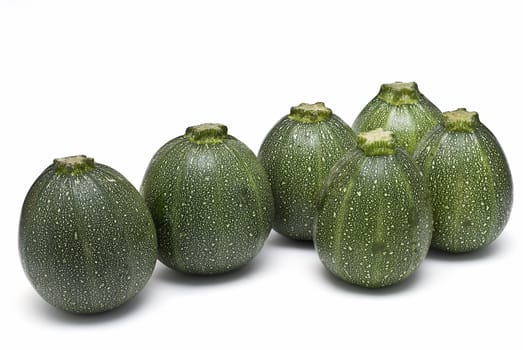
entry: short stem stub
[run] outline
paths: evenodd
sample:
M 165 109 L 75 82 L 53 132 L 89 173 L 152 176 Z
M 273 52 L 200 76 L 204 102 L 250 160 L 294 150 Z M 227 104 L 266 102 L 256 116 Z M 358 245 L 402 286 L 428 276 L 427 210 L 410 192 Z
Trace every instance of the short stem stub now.
M 464 108 L 456 109 L 458 110 L 443 113 L 442 123 L 447 131 L 462 132 L 473 132 L 479 123 L 479 117 L 477 112 L 468 111 Z
M 415 104 L 419 101 L 421 94 L 416 83 L 414 82 L 396 82 L 394 83 L 386 84 L 382 84 L 379 92 L 377 97 L 386 102 L 392 105 L 400 105 Z
M 55 172 L 59 174 L 76 176 L 81 175 L 94 169 L 95 167 L 95 163 L 93 158 L 86 157 L 85 155 L 75 155 L 77 156 L 72 156 L 54 159 L 53 163 Z
M 303 103 L 297 106 L 292 107 L 290 111 L 289 118 L 292 120 L 303 123 L 315 123 L 323 121 L 332 117 L 332 111 L 329 107 L 328 109 L 323 102 L 318 102 L 313 104 Z
M 395 145 L 394 139 L 391 131 L 387 131 L 380 128 L 369 131 L 363 132 L 357 135 L 357 144 L 360 149 L 368 156 L 385 156 L 394 154 L 396 150 Z
M 188 140 L 194 143 L 199 144 L 212 144 L 221 143 L 227 136 L 227 128 L 225 125 L 216 123 L 207 123 L 189 127 L 187 127 L 185 135 Z

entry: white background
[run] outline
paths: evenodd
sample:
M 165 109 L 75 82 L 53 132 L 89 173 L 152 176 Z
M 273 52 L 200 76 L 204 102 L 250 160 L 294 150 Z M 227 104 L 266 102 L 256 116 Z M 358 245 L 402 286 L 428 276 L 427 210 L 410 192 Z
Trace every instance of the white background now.
M 517 1 L 355 1 L 230 1 L 97 1 L 28 1 L 0 0 L 0 67 L 1 217 L 4 223 L 0 241 L 1 291 L 0 304 L 1 333 L 0 348 L 17 346 L 62 349 L 129 348 L 210 349 L 290 349 L 371 348 L 438 349 L 472 348 L 521 349 L 522 309 L 521 176 L 522 65 L 521 38 L 523 27 Z M 377 92 L 381 83 L 397 81 L 416 81 L 424 94 L 444 111 L 462 107 L 478 111 L 482 120 L 497 136 L 505 150 L 513 172 L 515 199 L 511 220 L 498 241 L 478 253 L 454 256 L 431 252 L 415 275 L 404 283 L 378 291 L 355 288 L 333 279 L 324 269 L 310 244 L 296 243 L 273 233 L 258 257 L 244 270 L 217 277 L 191 277 L 170 271 L 159 263 L 151 281 L 136 299 L 116 311 L 90 317 L 70 315 L 50 307 L 33 291 L 20 266 L 17 244 L 18 219 L 23 200 L 33 180 L 57 157 L 84 153 L 122 172 L 137 188 L 152 154 L 168 140 L 183 133 L 186 127 L 204 122 L 220 122 L 228 125 L 231 133 L 257 152 L 265 134 L 294 104 L 323 101 L 350 124 L 358 113 Z

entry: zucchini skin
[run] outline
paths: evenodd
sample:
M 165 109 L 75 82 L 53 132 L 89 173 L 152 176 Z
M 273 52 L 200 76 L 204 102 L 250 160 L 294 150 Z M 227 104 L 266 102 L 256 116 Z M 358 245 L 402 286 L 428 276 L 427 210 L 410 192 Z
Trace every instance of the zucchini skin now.
M 301 123 L 290 119 L 288 115 L 279 120 L 266 137 L 259 151 L 258 158 L 269 176 L 275 204 L 275 215 L 272 227 L 280 234 L 299 240 L 312 240 L 314 220 L 316 212 L 315 203 L 324 179 L 331 168 L 344 154 L 355 147 L 355 135 L 349 126 L 340 118 L 334 114 L 327 120 L 315 123 Z
M 379 156 L 368 156 L 358 148 L 347 153 L 332 169 L 326 179 L 319 198 L 317 220 L 314 233 L 314 243 L 320 259 L 327 269 L 339 278 L 353 284 L 370 288 L 377 288 L 397 283 L 411 275 L 418 267 L 426 255 L 429 248 L 433 226 L 429 195 L 423 178 L 419 169 L 408 154 L 397 147 L 393 155 Z
M 383 84 L 378 95 L 373 98 L 363 109 L 357 117 L 352 125 L 354 132 L 358 133 L 380 128 L 392 131 L 398 145 L 412 155 L 420 139 L 441 120 L 441 111 L 419 91 L 416 83 L 409 83 L 413 86 L 409 92 L 414 93 L 415 97 L 411 103 L 391 103 L 381 96 L 388 92 L 388 87 L 403 83 L 394 83 L 392 84 Z
M 463 253 L 473 251 L 489 245 L 500 235 L 507 223 L 511 212 L 513 197 L 512 177 L 506 157 L 497 139 L 486 126 L 480 123 L 472 132 L 457 132 L 449 131 L 441 124 L 433 128 L 419 144 L 414 157 L 426 176 L 431 194 L 434 217 L 434 233 L 432 241 L 432 247 L 451 253 Z
M 157 230 L 159 250 L 159 260 L 167 266 L 183 272 L 204 275 L 224 273 L 245 265 L 258 254 L 269 234 L 273 215 L 273 200 L 267 176 L 251 150 L 240 141 L 229 135 L 219 142 L 208 144 L 199 144 L 192 142 L 184 135 L 167 142 L 152 158 L 142 182 L 141 191 L 151 211 Z
M 36 291 L 49 303 L 58 308 L 75 313 L 98 313 L 118 307 L 136 295 L 146 284 L 153 272 L 157 257 L 156 235 L 152 218 L 139 192 L 116 170 L 101 164 L 97 164 L 93 170 L 76 176 L 56 173 L 53 166 L 48 167 L 33 184 L 26 197 L 22 209 L 19 230 L 19 251 L 24 271 Z

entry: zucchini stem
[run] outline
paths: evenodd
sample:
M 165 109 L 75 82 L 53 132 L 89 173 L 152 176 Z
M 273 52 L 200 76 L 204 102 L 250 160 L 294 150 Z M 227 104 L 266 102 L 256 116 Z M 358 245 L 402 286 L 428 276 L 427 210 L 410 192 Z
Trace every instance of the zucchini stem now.
M 225 125 L 216 123 L 206 123 L 198 125 L 189 127 L 186 130 L 185 137 L 190 141 L 197 144 L 212 144 L 221 143 L 228 136 L 227 132 L 227 128 Z
M 303 103 L 297 106 L 292 107 L 289 115 L 289 119 L 299 122 L 304 123 L 315 123 L 324 121 L 329 119 L 332 115 L 332 111 L 329 107 L 328 109 L 323 102 L 318 102 L 313 104 Z
M 389 104 L 398 106 L 401 105 L 415 104 L 420 100 L 421 94 L 416 83 L 414 82 L 397 82 L 393 83 L 387 84 L 382 84 L 379 92 L 377 97 L 381 99 Z
M 86 157 L 85 155 L 75 155 L 77 156 L 72 156 L 54 159 L 53 164 L 55 171 L 57 174 L 77 176 L 81 175 L 94 169 L 95 167 L 95 163 L 93 158 Z
M 391 131 L 387 131 L 381 128 L 379 128 L 367 132 L 363 132 L 357 135 L 357 142 L 358 148 L 362 150 L 367 156 L 384 156 L 391 155 L 395 153 L 395 144 L 392 132 Z
M 464 108 L 460 108 L 453 111 L 443 113 L 442 123 L 447 131 L 462 132 L 467 132 L 472 133 L 479 123 L 479 117 L 477 112 L 469 111 Z

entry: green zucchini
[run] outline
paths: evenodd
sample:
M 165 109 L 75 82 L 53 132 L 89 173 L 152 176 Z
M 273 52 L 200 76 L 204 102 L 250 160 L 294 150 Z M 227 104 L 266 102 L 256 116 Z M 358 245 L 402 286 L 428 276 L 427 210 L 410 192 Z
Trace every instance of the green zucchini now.
M 367 131 L 378 128 L 393 131 L 396 143 L 412 155 L 417 144 L 427 131 L 436 125 L 441 119 L 441 111 L 420 92 L 416 83 L 412 82 L 406 83 L 397 82 L 395 83 L 381 85 L 378 95 L 369 102 L 360 113 L 352 125 L 353 129 L 356 133 Z
M 290 114 L 282 118 L 271 130 L 266 137 L 260 149 L 258 157 L 268 174 L 275 202 L 275 217 L 273 226 L 276 231 L 286 236 L 300 240 L 312 240 L 312 232 L 315 213 L 315 201 L 325 176 L 332 166 L 349 150 L 355 147 L 355 136 L 350 127 L 322 103 L 310 104 L 303 103 L 298 106 L 291 108 Z
M 426 176 L 432 197 L 432 203 L 434 214 L 434 232 L 432 246 L 441 250 L 454 253 L 474 251 L 491 243 L 499 236 L 508 221 L 512 205 L 513 194 L 511 173 L 503 151 L 495 136 L 481 123 L 476 112 L 469 112 L 464 109 L 459 109 L 452 112 L 444 112 L 442 122 L 431 130 L 419 144 L 414 157 Z
M 318 200 L 318 215 L 314 233 L 314 243 L 320 258 L 327 269 L 339 278 L 353 284 L 371 288 L 382 287 L 396 283 L 406 278 L 414 272 L 426 255 L 429 248 L 432 230 L 432 215 L 428 191 L 421 172 L 408 153 L 395 145 L 391 132 L 379 129 L 358 134 L 357 140 L 358 147 L 348 153 L 336 163 L 326 178 Z
M 153 157 L 144 176 L 141 191 L 151 212 L 157 229 L 160 261 L 169 267 L 184 272 L 198 274 L 212 274 L 223 273 L 241 267 L 255 257 L 262 247 L 270 231 L 273 214 L 273 201 L 269 183 L 265 172 L 253 153 L 246 145 L 227 133 L 226 126 L 219 124 L 203 124 L 187 128 L 185 134 L 166 143 Z
M 49 303 L 61 309 L 75 313 L 94 313 L 113 309 L 135 296 L 145 285 L 152 274 L 157 256 L 156 234 L 151 216 L 141 195 L 122 175 L 113 169 L 84 156 L 74 156 L 58 159 L 41 174 L 31 187 L 25 199 L 21 215 L 19 233 L 19 249 L 23 267 L 28 278 L 38 293 Z

